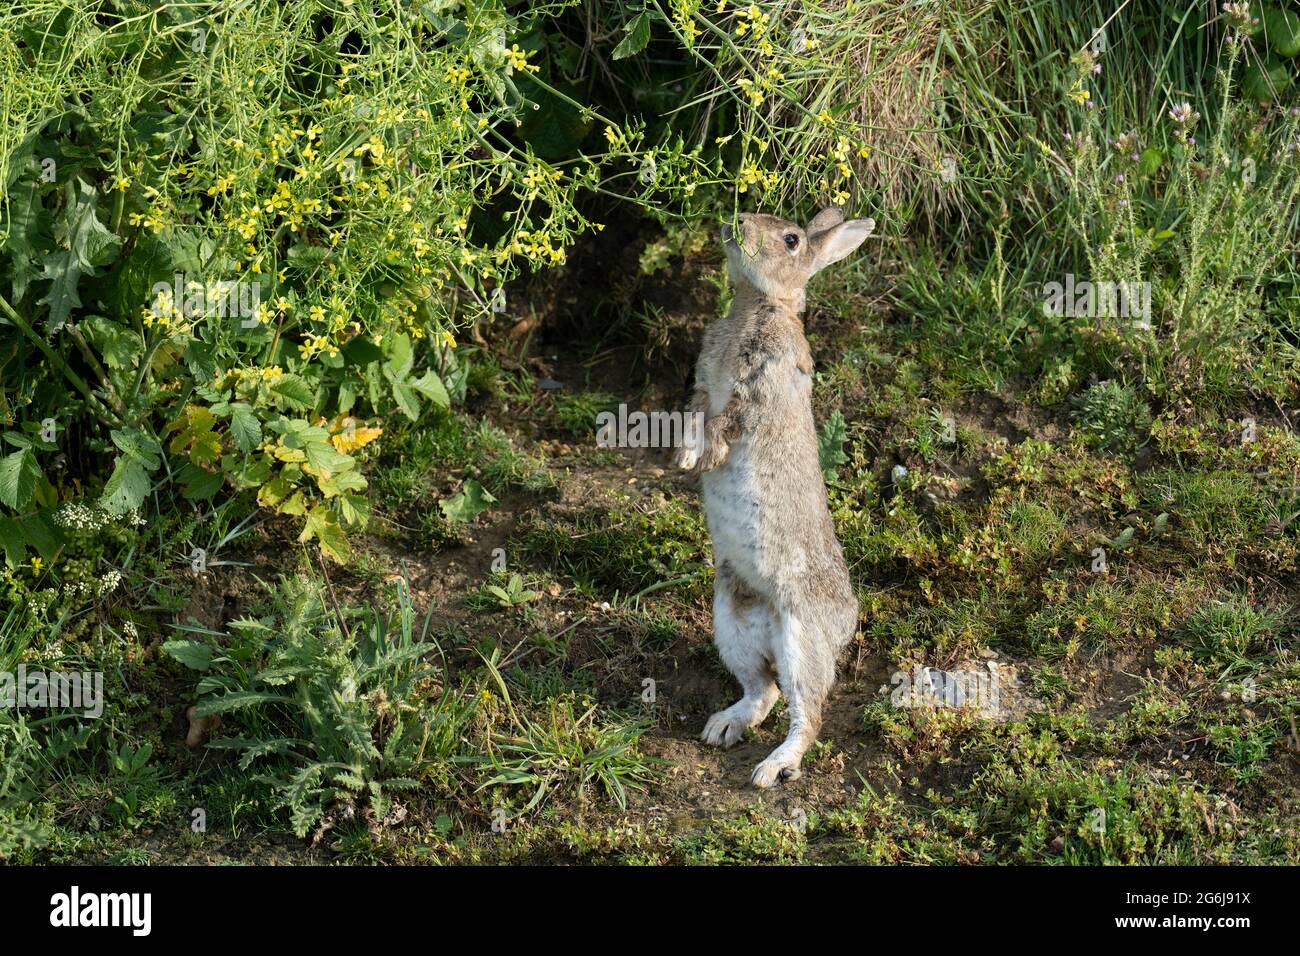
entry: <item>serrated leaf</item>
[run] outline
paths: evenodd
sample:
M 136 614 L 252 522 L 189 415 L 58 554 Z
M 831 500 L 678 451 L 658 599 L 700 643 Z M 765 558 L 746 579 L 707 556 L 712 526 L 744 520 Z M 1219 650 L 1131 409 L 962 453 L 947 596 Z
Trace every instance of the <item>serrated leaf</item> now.
M 303 543 L 315 537 L 323 554 L 340 564 L 345 563 L 350 555 L 350 544 L 337 518 L 329 507 L 317 504 L 307 513 L 305 526 L 298 539 Z
M 649 16 L 645 11 L 625 26 L 625 36 L 615 48 L 611 55 L 612 59 L 618 60 L 633 56 L 645 49 L 649 42 L 651 33 Z
M 82 277 L 93 273 L 97 267 L 108 264 L 115 256 L 121 240 L 100 223 L 96 214 L 98 196 L 93 188 L 80 180 L 70 180 L 67 186 L 63 214 L 55 227 L 55 236 L 62 248 L 44 256 L 43 278 L 51 280 L 51 287 L 37 303 L 50 306 L 49 327 L 55 332 L 66 322 L 72 310 L 81 305 L 77 287 Z
M 849 457 L 843 453 L 843 446 L 847 438 L 846 424 L 842 413 L 836 409 L 823 425 L 818 438 L 819 464 L 826 480 L 833 481 L 839 466 L 849 462 Z
M 122 455 L 117 458 L 113 472 L 105 486 L 100 502 L 101 507 L 111 514 L 124 514 L 141 505 L 152 487 L 149 477 L 142 463 L 126 455 Z
M 35 491 L 37 482 L 42 475 L 34 454 L 30 448 L 24 448 L 0 459 L 0 502 L 15 510 L 25 507 L 30 501 Z
M 143 353 L 143 341 L 134 330 L 109 320 L 101 316 L 91 316 L 81 320 L 79 324 L 108 367 L 115 370 L 130 369 L 135 367 Z
M 200 716 L 210 716 L 231 712 L 269 703 L 289 703 L 292 699 L 279 694 L 251 691 L 233 691 L 219 697 L 209 698 L 195 705 L 195 715 Z
M 109 433 L 114 444 L 124 453 L 144 466 L 148 470 L 155 470 L 160 465 L 161 446 L 141 429 L 115 429 Z
M 55 333 L 65 324 L 73 309 L 80 307 L 81 303 L 77 289 L 81 271 L 73 264 L 71 253 L 66 251 L 50 252 L 45 256 L 41 278 L 51 280 L 51 285 L 44 296 L 38 299 L 37 305 L 47 305 L 49 309 L 48 328 Z
M 289 404 L 299 408 L 309 408 L 313 406 L 315 401 L 315 391 L 306 380 L 295 374 L 285 374 L 278 379 L 270 386 L 270 390 Z
M 260 422 L 250 405 L 243 402 L 231 404 L 231 433 L 238 448 L 244 452 L 252 452 L 259 446 L 262 440 L 262 431 Z

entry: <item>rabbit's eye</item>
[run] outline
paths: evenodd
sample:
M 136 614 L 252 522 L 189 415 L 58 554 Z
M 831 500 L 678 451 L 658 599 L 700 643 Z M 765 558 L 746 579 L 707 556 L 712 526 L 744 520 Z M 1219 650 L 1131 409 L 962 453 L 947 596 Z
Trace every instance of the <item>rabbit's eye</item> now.
M 783 237 L 785 245 L 791 252 L 797 249 L 799 245 L 799 238 L 796 234 L 790 233 Z

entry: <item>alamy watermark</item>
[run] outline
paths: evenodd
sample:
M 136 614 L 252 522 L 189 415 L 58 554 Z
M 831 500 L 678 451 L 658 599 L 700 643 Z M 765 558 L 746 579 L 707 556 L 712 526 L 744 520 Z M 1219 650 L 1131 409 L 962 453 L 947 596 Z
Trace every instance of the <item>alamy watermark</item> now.
M 700 448 L 703 436 L 704 416 L 703 412 L 661 411 L 648 412 L 637 410 L 629 411 L 626 404 L 620 403 L 617 411 L 603 411 L 596 415 L 597 433 L 597 445 L 602 448 Z
M 16 672 L 0 671 L 0 707 L 23 709 L 61 709 L 80 710 L 85 718 L 94 719 L 102 716 L 104 703 L 103 688 L 103 674 L 99 672 L 78 672 L 64 673 L 55 671 L 31 670 L 20 664 Z
M 989 671 L 979 669 L 971 670 L 945 671 L 922 665 L 915 665 L 911 672 L 895 671 L 891 676 L 890 683 L 895 686 L 889 697 L 894 706 L 900 708 L 971 708 L 986 716 L 992 716 L 1000 713 L 1001 697 L 997 676 Z
M 1064 282 L 1051 281 L 1043 286 L 1043 310 L 1045 315 L 1061 317 L 1106 318 L 1132 319 L 1136 328 L 1150 328 L 1151 302 L 1151 284 L 1147 282 L 1092 281 L 1067 274 Z
M 255 328 L 262 320 L 261 288 L 258 282 L 222 280 L 203 282 L 187 278 L 184 273 L 175 273 L 172 283 L 161 281 L 152 285 L 153 309 L 156 313 L 164 313 L 180 318 L 240 318 L 242 328 Z

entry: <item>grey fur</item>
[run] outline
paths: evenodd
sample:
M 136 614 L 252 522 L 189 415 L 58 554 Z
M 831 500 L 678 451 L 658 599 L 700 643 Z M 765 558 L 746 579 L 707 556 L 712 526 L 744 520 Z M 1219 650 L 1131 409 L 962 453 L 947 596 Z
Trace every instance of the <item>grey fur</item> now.
M 708 742 L 728 747 L 765 718 L 782 690 L 787 695 L 791 725 L 786 741 L 756 767 L 751 780 L 759 787 L 799 776 L 800 760 L 819 732 L 823 705 L 834 681 L 837 656 L 857 630 L 858 606 L 828 508 L 811 405 L 812 362 L 801 319 L 806 283 L 819 269 L 850 254 L 874 229 L 874 220 L 844 221 L 837 209 L 817 215 L 806 229 L 768 215 L 741 215 L 739 236 L 724 228 L 724 243 L 735 293 L 729 312 L 706 328 L 690 410 L 705 414 L 703 442 L 678 453 L 679 466 L 700 472 L 703 499 L 715 554 L 714 637 L 721 657 L 744 688 L 742 700 L 709 718 L 702 737 Z

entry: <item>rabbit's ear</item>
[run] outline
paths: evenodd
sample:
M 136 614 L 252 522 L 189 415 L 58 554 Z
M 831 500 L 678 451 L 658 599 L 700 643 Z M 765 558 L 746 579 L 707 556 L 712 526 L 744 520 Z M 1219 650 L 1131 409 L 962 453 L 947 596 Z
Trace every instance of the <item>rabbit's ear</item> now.
M 845 221 L 810 236 L 810 242 L 814 255 L 814 270 L 819 270 L 848 256 L 873 232 L 876 224 L 873 218 Z
M 839 207 L 831 206 L 820 211 L 807 225 L 805 231 L 808 236 L 814 236 L 844 221 L 843 213 Z

